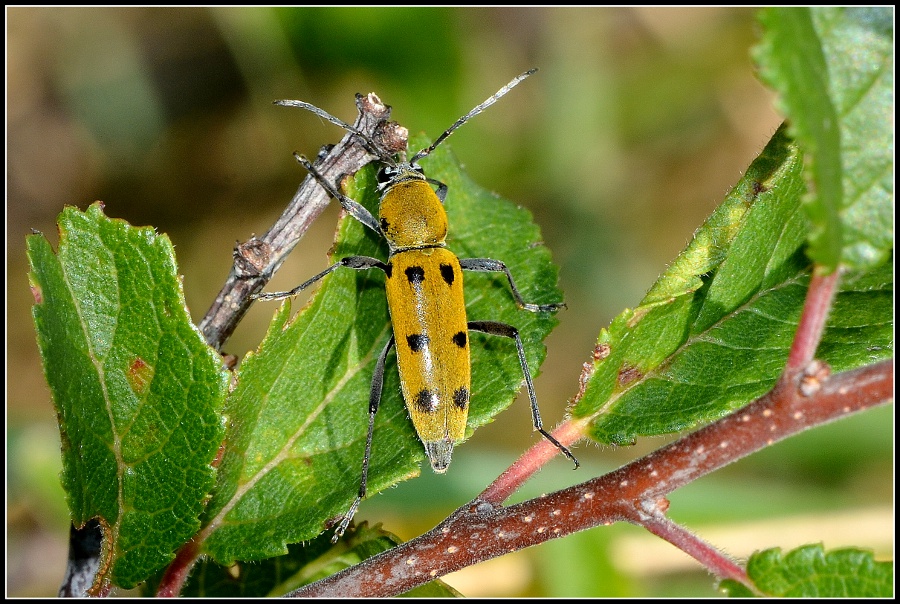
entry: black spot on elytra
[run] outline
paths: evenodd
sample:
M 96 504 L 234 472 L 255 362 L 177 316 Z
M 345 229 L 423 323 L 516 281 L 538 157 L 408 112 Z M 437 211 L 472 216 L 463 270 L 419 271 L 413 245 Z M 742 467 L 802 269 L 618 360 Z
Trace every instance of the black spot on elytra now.
M 419 334 L 413 334 L 407 336 L 407 341 L 410 348 L 412 352 L 418 352 L 426 346 L 428 345 L 429 339 L 427 335 Z
M 380 221 L 380 223 L 381 229 L 383 233 L 386 233 L 389 228 L 389 223 L 386 219 L 382 217 Z
M 392 262 L 389 261 L 385 266 L 385 271 L 387 278 L 391 278 L 392 276 L 392 268 L 393 270 Z
M 464 331 L 460 331 L 452 337 L 452 341 L 460 348 L 465 348 L 467 341 L 467 335 Z
M 461 409 L 465 409 L 467 407 L 469 399 L 469 393 L 468 389 L 464 387 L 459 387 L 454 393 L 453 397 L 453 401 L 456 406 Z
M 405 273 L 410 283 L 415 285 L 423 282 L 425 278 L 425 272 L 423 268 L 419 266 L 411 266 L 406 269 Z
M 443 278 L 448 285 L 452 285 L 455 278 L 454 270 L 453 265 L 441 263 L 440 266 L 440 271 Z
M 434 403 L 432 394 L 428 389 L 424 389 L 416 395 L 415 406 L 420 412 L 427 413 L 432 413 L 436 411 L 436 406 Z

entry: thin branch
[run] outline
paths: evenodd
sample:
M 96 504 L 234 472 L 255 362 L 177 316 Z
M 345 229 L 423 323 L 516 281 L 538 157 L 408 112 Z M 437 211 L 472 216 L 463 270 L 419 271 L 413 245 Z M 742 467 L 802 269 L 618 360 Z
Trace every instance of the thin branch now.
M 548 462 L 560 454 L 560 450 L 546 439 L 542 439 L 530 448 L 479 495 L 477 499 L 498 506 L 520 488 L 528 479 Z M 584 437 L 587 421 L 569 419 L 551 433 L 563 445 L 568 447 Z
M 647 514 L 642 518 L 639 524 L 652 533 L 671 543 L 684 552 L 693 557 L 720 578 L 729 578 L 740 582 L 752 588 L 752 585 L 744 569 L 724 553 L 718 550 L 683 527 L 677 524 L 665 515 L 668 504 L 667 500 L 662 500 L 663 505 L 654 505 L 650 508 L 645 510 Z
M 840 276 L 840 270 L 836 270 L 827 275 L 820 275 L 817 270 L 813 272 L 800 320 L 793 340 L 784 374 L 792 375 L 796 372 L 804 370 L 812 362 L 826 324 L 828 314 L 835 294 L 837 290 Z
M 199 555 L 199 549 L 194 541 L 190 541 L 179 549 L 174 560 L 169 566 L 164 573 L 157 588 L 156 597 L 177 597 L 179 596 L 191 570 Z
M 798 380 L 790 388 L 780 384 L 774 390 L 749 405 L 665 447 L 608 474 L 546 496 L 501 509 L 477 499 L 460 508 L 428 533 L 343 571 L 293 592 L 291 596 L 378 597 L 397 595 L 449 573 L 491 558 L 583 530 L 619 521 L 642 522 L 638 511 L 659 503 L 671 491 L 747 455 L 804 430 L 893 400 L 893 361 L 884 362 L 824 378 L 815 391 L 803 390 Z
M 199 326 L 208 344 L 219 350 L 232 333 L 251 305 L 250 295 L 262 289 L 318 215 L 327 207 L 331 196 L 308 175 L 282 215 L 263 236 L 237 245 L 234 252 L 234 262 L 227 280 Z M 357 95 L 358 118 L 353 127 L 378 141 L 389 155 L 406 149 L 407 129 L 386 122 L 390 115 L 390 107 L 384 104 L 373 92 L 366 96 Z M 329 183 L 337 183 L 343 176 L 355 173 L 374 158 L 366 149 L 358 136 L 347 132 L 342 140 L 316 162 L 315 166 Z

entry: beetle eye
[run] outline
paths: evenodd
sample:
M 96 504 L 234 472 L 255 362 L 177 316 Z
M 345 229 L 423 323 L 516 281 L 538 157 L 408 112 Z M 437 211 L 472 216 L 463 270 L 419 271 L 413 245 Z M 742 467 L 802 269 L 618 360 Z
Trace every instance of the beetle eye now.
M 382 165 L 377 172 L 377 181 L 379 185 L 384 185 L 390 182 L 396 174 L 397 172 L 396 168 L 392 166 L 388 165 Z

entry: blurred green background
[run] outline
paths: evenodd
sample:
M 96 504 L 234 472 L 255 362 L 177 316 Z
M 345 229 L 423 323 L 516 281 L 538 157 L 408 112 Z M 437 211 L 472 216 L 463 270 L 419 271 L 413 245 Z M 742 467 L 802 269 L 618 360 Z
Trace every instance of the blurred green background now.
M 290 152 L 312 154 L 344 133 L 303 111 L 274 107 L 272 99 L 305 99 L 350 122 L 355 116 L 353 93 L 373 91 L 394 108 L 393 119 L 433 137 L 517 74 L 536 65 L 540 72 L 454 135 L 450 144 L 475 181 L 532 210 L 559 265 L 568 308 L 548 343 L 548 358 L 536 383 L 546 425 L 560 421 L 599 331 L 623 308 L 634 305 L 748 166 L 780 123 L 769 92 L 756 81 L 748 54 L 758 35 L 753 10 L 740 8 L 449 9 L 389 8 L 90 8 L 7 8 L 7 594 L 54 596 L 64 571 L 68 522 L 59 478 L 59 438 L 31 324 L 24 237 L 36 228 L 56 243 L 55 218 L 65 204 L 81 207 L 103 199 L 108 215 L 166 232 L 174 242 L 192 315 L 199 321 L 228 273 L 234 243 L 265 232 L 305 176 Z M 874 548 L 882 559 L 893 551 L 893 406 L 798 436 L 674 493 L 671 515 L 743 559 L 757 548 L 823 541 L 828 549 L 851 544 Z M 711 596 L 713 579 L 686 556 L 633 526 L 612 526 L 589 531 L 452 574 L 447 581 L 469 596 Z M 459 450 L 452 473 L 409 481 L 364 503 L 359 518 L 379 521 L 405 539 L 414 536 L 472 497 L 533 441 L 528 405 L 521 400 Z M 622 464 L 667 442 L 647 439 L 628 449 L 578 447 L 585 468 L 573 475 L 564 459 L 549 465 L 517 498 L 561 488 Z M 338 211 L 333 203 L 280 271 L 270 289 L 290 287 L 324 267 Z M 241 357 L 259 342 L 274 309 L 257 304 L 225 349 Z

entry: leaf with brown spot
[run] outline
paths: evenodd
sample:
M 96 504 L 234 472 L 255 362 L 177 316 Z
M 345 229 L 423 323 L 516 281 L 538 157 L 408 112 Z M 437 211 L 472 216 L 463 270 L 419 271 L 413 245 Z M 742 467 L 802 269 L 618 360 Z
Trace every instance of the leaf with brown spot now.
M 576 418 L 590 418 L 590 436 L 601 442 L 628 443 L 638 436 L 664 434 L 688 429 L 723 416 L 770 390 L 784 367 L 808 286 L 811 264 L 802 251 L 809 231 L 799 201 L 804 190 L 802 157 L 782 127 L 740 181 L 635 309 L 623 311 L 597 341 L 610 354 L 592 361 L 588 383 L 571 411 Z M 868 272 L 847 275 L 838 294 L 818 354 L 838 372 L 891 357 L 893 348 L 892 321 L 892 263 Z

